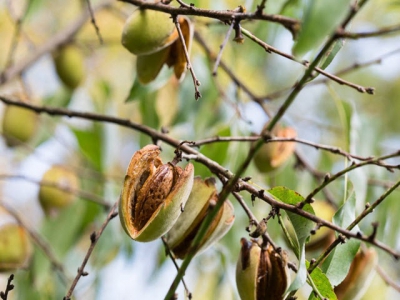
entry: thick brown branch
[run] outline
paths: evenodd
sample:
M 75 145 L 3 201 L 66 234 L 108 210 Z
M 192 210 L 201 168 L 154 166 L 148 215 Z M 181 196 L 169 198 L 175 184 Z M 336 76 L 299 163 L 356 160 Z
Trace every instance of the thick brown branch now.
M 162 2 L 154 3 L 149 1 L 133 0 L 120 0 L 120 1 L 132 4 L 139 7 L 143 9 L 150 9 L 160 11 L 174 15 L 189 15 L 198 16 L 216 19 L 220 20 L 224 22 L 232 20 L 234 17 L 237 21 L 246 20 L 263 20 L 267 21 L 281 24 L 292 31 L 298 30 L 300 22 L 299 21 L 285 16 L 279 15 L 264 14 L 254 13 L 249 13 L 239 12 L 235 10 L 212 10 L 197 8 L 193 6 L 187 7 L 183 6 L 179 7 L 175 7 L 163 4 Z

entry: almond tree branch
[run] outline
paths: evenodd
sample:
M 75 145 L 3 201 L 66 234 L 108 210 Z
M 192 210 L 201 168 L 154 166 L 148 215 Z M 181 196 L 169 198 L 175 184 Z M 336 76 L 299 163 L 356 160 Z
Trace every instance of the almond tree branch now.
M 277 49 L 269 45 L 255 36 L 250 32 L 242 27 L 243 34 L 248 37 L 261 46 L 268 52 L 272 52 L 279 55 L 301 64 L 307 68 L 311 65 L 306 61 L 301 61 L 291 55 Z M 374 93 L 374 87 L 364 87 L 360 85 L 347 81 L 335 75 L 331 74 L 320 68 L 315 65 L 313 69 L 317 72 L 342 85 L 345 85 L 357 90 L 358 92 L 372 94 Z
M 221 60 L 219 64 L 219 65 L 238 87 L 242 89 L 252 100 L 258 103 L 262 103 L 262 99 L 255 95 L 241 80 L 237 77 L 226 63 L 222 60 Z M 204 50 L 209 58 L 214 61 L 215 61 L 217 56 L 211 49 L 207 44 L 204 38 L 200 35 L 198 31 L 195 31 L 194 36 L 195 39 Z
M 224 186 L 219 196 L 219 198 L 214 208 L 205 219 L 194 239 L 191 245 L 192 249 L 196 249 L 205 235 L 208 227 L 230 193 L 234 191 L 235 187 L 239 182 L 243 173 L 245 172 L 254 156 L 264 143 L 264 139 L 260 138 L 250 150 L 246 158 L 236 171 L 234 175 L 230 177 L 228 181 Z M 333 34 L 325 44 L 322 49 L 313 61 L 312 61 L 299 81 L 299 83 L 292 91 L 278 111 L 270 120 L 265 130 L 265 133 L 271 132 L 274 127 L 281 118 L 282 118 L 286 111 L 291 105 L 308 80 L 316 66 L 335 41 L 335 37 Z M 165 298 L 167 300 L 171 298 L 179 284 L 180 280 L 183 276 L 187 268 L 194 256 L 194 251 L 190 251 L 183 262 L 179 271 L 171 285 L 169 290 Z M 358 6 L 354 5 L 341 25 L 341 29 L 345 27 L 355 15 L 359 8 L 367 2 L 361 0 Z M 380 245 L 387 248 L 387 250 L 392 251 L 390 248 L 385 245 Z
M 226 34 L 223 42 L 220 46 L 220 50 L 215 61 L 214 67 L 212 73 L 213 77 L 217 75 L 217 70 L 221 60 L 223 51 L 225 47 L 228 42 L 229 38 L 235 23 L 235 21 L 233 20 L 230 25 L 228 30 Z
M 193 6 L 187 7 L 186 6 L 176 7 L 166 5 L 161 2 L 156 3 L 148 1 L 140 0 L 120 0 L 120 1 L 132 4 L 141 8 L 142 9 L 150 9 L 163 12 L 168 13 L 172 15 L 189 15 L 206 17 L 220 20 L 224 22 L 229 21 L 234 18 L 238 21 L 250 19 L 253 20 L 262 20 L 281 24 L 293 32 L 293 30 L 297 32 L 300 22 L 295 19 L 280 15 L 263 14 L 239 12 L 234 10 L 212 10 L 197 8 Z
M 324 180 L 321 184 L 321 185 L 314 189 L 306 198 L 306 202 L 310 200 L 320 191 L 326 186 L 337 179 L 338 178 L 347 173 L 357 168 L 367 165 L 372 165 L 370 164 L 378 165 L 382 166 L 386 168 L 390 171 L 395 168 L 400 169 L 400 165 L 388 165 L 382 162 L 382 161 L 387 159 L 390 158 L 400 156 L 400 150 L 395 152 L 381 157 L 375 158 L 371 158 L 359 163 L 358 164 L 353 162 L 350 166 L 340 171 L 333 175 L 331 175 L 327 174 L 324 179 Z
M 91 22 L 95 30 L 95 31 L 100 43 L 100 45 L 103 45 L 104 42 L 100 32 L 100 30 L 96 22 L 93 9 L 91 4 L 90 0 L 86 0 L 86 1 L 90 15 Z
M 145 134 L 156 140 L 161 140 L 171 146 L 178 148 L 189 155 L 185 156 L 190 159 L 194 160 L 206 166 L 211 172 L 229 179 L 234 178 L 234 173 L 185 144 L 165 134 L 144 125 L 138 124 L 125 119 L 92 113 L 88 113 L 80 112 L 64 109 L 33 105 L 19 101 L 12 100 L 4 96 L 0 96 L 0 101 L 9 105 L 13 105 L 27 108 L 38 113 L 46 113 L 50 115 L 54 115 L 70 117 L 74 117 L 115 124 L 136 130 Z M 237 185 L 236 191 L 245 190 L 273 206 L 279 208 L 290 211 L 331 229 L 339 232 L 348 237 L 353 237 L 372 244 L 390 254 L 396 258 L 400 256 L 400 254 L 391 249 L 387 246 L 377 241 L 371 241 L 368 236 L 354 234 L 326 221 L 304 211 L 297 206 L 289 205 L 275 200 L 273 197 L 262 190 L 262 192 L 258 190 L 250 184 L 240 179 Z M 386 157 L 380 157 L 375 160 L 381 160 Z M 392 154 L 389 157 L 396 156 Z
M 320 144 L 297 138 L 286 138 L 274 137 L 264 141 L 265 143 L 282 142 L 294 142 L 314 147 L 314 148 L 319 149 L 325 150 L 345 157 L 351 160 L 351 158 L 363 161 L 369 160 L 373 157 L 364 157 L 357 155 L 349 153 L 337 147 Z M 229 142 L 236 141 L 245 142 L 243 141 L 250 142 L 254 142 L 263 137 L 262 136 L 257 135 L 253 136 L 218 136 L 196 141 L 190 146 L 195 147 L 220 142 Z
M 399 53 L 400 49 L 395 49 L 376 58 L 362 63 L 355 63 L 341 70 L 340 70 L 333 75 L 338 76 L 344 75 L 353 71 L 370 66 L 371 65 L 379 64 L 386 58 Z M 284 88 L 280 90 L 276 91 L 264 96 L 262 96 L 259 98 L 271 100 L 270 101 L 279 97 L 293 88 L 293 86 L 290 87 Z M 307 83 L 306 87 L 315 85 L 320 84 L 325 84 L 329 82 L 329 78 L 324 78 L 322 79 L 317 79 Z
M 94 249 L 94 248 L 102 234 L 104 230 L 110 221 L 112 219 L 118 215 L 117 207 L 119 202 L 120 201 L 116 201 L 114 205 L 112 207 L 106 219 L 103 223 L 99 230 L 97 232 L 93 232 L 90 236 L 91 243 L 89 248 L 81 265 L 78 269 L 78 272 L 69 289 L 66 295 L 63 299 L 66 300 L 70 300 L 73 292 L 79 280 L 82 276 L 87 276 L 88 274 L 84 269 Z
M 179 266 L 176 261 L 175 255 L 173 254 L 171 249 L 170 249 L 165 237 L 162 237 L 161 239 L 163 243 L 166 253 L 171 259 L 176 269 L 179 271 Z M 182 284 L 184 285 L 185 293 L 186 293 L 189 300 L 192 299 L 192 295 L 187 286 L 185 282 L 184 278 L 182 278 Z
M 46 113 L 52 115 L 83 118 L 90 120 L 111 123 L 130 128 L 141 132 L 157 140 L 161 140 L 174 147 L 179 147 L 183 152 L 194 155 L 191 158 L 203 164 L 209 168 L 211 172 L 221 175 L 229 179 L 234 178 L 234 174 L 217 163 L 187 145 L 181 145 L 180 141 L 174 139 L 167 135 L 143 125 L 132 122 L 128 120 L 115 117 L 102 115 L 91 113 L 86 113 L 57 108 L 53 108 L 34 105 L 18 101 L 12 100 L 3 96 L 0 96 L 1 101 L 9 105 L 14 105 L 27 108 L 37 112 L 38 113 Z M 258 195 L 258 190 L 246 182 L 240 181 L 241 188 L 255 195 L 275 207 L 276 207 L 291 211 L 315 222 L 323 225 L 344 234 L 346 236 L 357 238 L 368 242 L 368 237 L 360 237 L 342 229 L 329 222 L 323 220 L 302 210 L 295 206 L 285 204 L 277 201 L 271 196 L 267 197 L 265 192 L 263 195 Z M 393 251 L 384 245 L 376 244 L 376 246 L 380 247 L 394 256 Z M 375 162 L 384 159 L 385 157 L 381 157 L 379 158 L 375 158 Z M 370 160 L 362 163 L 365 164 L 371 164 Z M 398 154 L 393 154 L 387 157 L 392 157 Z
M 345 229 L 350 231 L 363 219 L 370 213 L 394 191 L 400 184 L 400 180 L 399 180 L 383 194 L 371 205 L 366 207 L 366 209 Z M 345 241 L 343 236 L 339 235 L 337 239 L 328 247 L 308 269 L 310 274 L 331 252 L 336 246 Z M 397 261 L 400 257 L 400 253 L 393 252 L 392 255 Z M 374 233 L 373 235 L 367 237 L 374 245 L 375 239 Z M 362 235 L 359 231 L 356 235 Z
M 393 33 L 400 31 L 400 24 L 395 24 L 397 25 L 394 25 L 382 28 L 376 31 L 365 32 L 361 32 L 357 33 L 345 31 L 337 32 L 337 36 L 341 38 L 358 39 L 363 38 L 367 38 L 381 36 L 388 34 Z
M 249 217 L 250 225 L 254 226 L 257 228 L 259 228 L 260 224 L 252 212 L 248 207 L 245 202 L 242 196 L 237 192 L 232 192 L 233 195 L 237 200 L 242 207 L 245 212 L 248 216 Z M 263 240 L 266 240 L 273 246 L 274 250 L 277 250 L 277 247 L 268 234 L 266 230 L 265 232 L 260 232 L 263 238 Z

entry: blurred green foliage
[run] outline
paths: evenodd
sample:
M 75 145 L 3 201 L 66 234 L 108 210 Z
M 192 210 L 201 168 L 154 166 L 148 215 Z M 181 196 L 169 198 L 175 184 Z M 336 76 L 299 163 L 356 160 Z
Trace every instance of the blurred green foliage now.
M 96 21 L 104 43 L 100 44 L 92 24 L 88 21 L 70 42 L 75 43 L 85 55 L 86 80 L 74 92 L 66 92 L 56 75 L 51 55 L 45 55 L 23 74 L 22 78 L 0 85 L 0 95 L 27 95 L 31 103 L 119 117 L 168 133 L 173 139 L 195 141 L 218 136 L 247 136 L 259 132 L 269 117 L 253 99 L 219 66 L 217 75 L 213 76 L 214 59 L 209 57 L 198 39 L 194 39 L 190 59 L 200 83 L 201 98 L 195 102 L 193 82 L 189 71 L 182 83 L 177 82 L 165 66 L 156 81 L 147 86 L 140 85 L 135 77 L 135 57 L 120 45 L 120 37 L 125 19 L 135 8 L 127 3 L 112 1 L 110 7 L 96 12 Z M 281 123 L 295 128 L 299 138 L 341 149 L 362 156 L 379 156 L 400 150 L 399 94 L 400 90 L 400 46 L 398 32 L 369 38 L 340 40 L 319 66 L 332 74 L 348 68 L 340 77 L 350 82 L 377 89 L 375 95 L 360 93 L 346 85 L 340 85 L 319 75 L 309 82 L 283 117 Z M 56 117 L 50 127 L 47 116 L 41 115 L 41 136 L 15 149 L 7 149 L 3 142 L 0 146 L 0 166 L 3 174 L 18 174 L 22 165 L 33 158 L 46 165 L 61 161 L 77 173 L 81 181 L 81 189 L 104 199 L 110 205 L 118 198 L 129 159 L 136 150 L 154 141 L 147 135 L 115 125 Z M 63 299 L 90 244 L 89 235 L 99 229 L 106 216 L 102 207 L 82 198 L 55 218 L 47 219 L 41 212 L 34 191 L 15 190 L 11 196 L 5 191 L 8 181 L 0 182 L 0 201 L 12 199 L 26 219 L 32 218 L 32 228 L 47 242 L 57 259 L 63 264 L 67 278 L 66 283 L 34 240 L 34 252 L 29 269 L 16 271 L 14 299 Z M 128 239 L 115 218 L 104 232 L 89 261 L 89 276 L 82 278 L 77 288 L 76 299 L 106 299 L 107 292 L 114 289 L 115 299 L 157 299 L 165 294 L 177 271 L 165 254 L 161 243 L 150 244 L 157 249 L 142 259 L 141 254 L 148 250 Z M 302 27 L 295 40 L 287 29 L 279 24 L 257 20 L 242 20 L 241 26 L 272 46 L 299 59 L 312 60 L 348 12 L 353 1 L 293 0 L 266 1 L 265 13 L 282 15 L 301 20 Z M 0 1 L 0 72 L 9 66 L 9 53 L 16 31 L 16 19 L 26 9 L 16 49 L 12 51 L 12 64 L 17 64 L 88 9 L 85 1 L 34 1 Z M 302 65 L 283 57 L 266 51 L 246 37 L 243 44 L 233 43 L 234 31 L 224 49 L 222 60 L 242 84 L 260 98 L 271 115 L 276 113 L 305 69 Z M 232 229 L 216 246 L 195 258 L 185 278 L 195 299 L 238 299 L 233 277 L 240 245 L 239 238 L 247 235 L 248 218 L 240 205 L 230 196 L 235 208 L 236 220 Z M 377 200 L 390 185 L 399 180 L 399 168 L 392 171 L 373 165 L 359 169 L 329 184 L 327 193 L 318 193 L 315 198 L 332 201 L 339 208 L 334 223 L 344 227 L 369 204 Z M 295 204 L 305 198 L 320 182 L 293 156 L 285 166 L 271 174 L 260 174 L 252 164 L 243 175 L 252 177 L 250 181 L 257 189 L 272 189 L 272 193 L 283 202 Z M 376 239 L 399 251 L 399 193 L 397 189 L 358 226 L 366 234 L 371 233 L 371 221 L 379 222 Z M 352 32 L 367 32 L 398 24 L 400 9 L 397 0 L 370 0 L 346 29 Z M 300 286 L 306 282 L 304 248 L 309 232 L 315 224 L 301 217 L 288 213 L 299 239 L 298 249 L 289 249 L 276 218 L 268 221 L 268 232 L 278 245 L 283 247 L 302 272 Z M 197 150 L 234 173 L 248 155 L 250 142 L 234 142 L 207 143 Z M 321 269 L 327 275 L 311 276 L 322 289 L 327 286 L 326 278 L 336 285 L 343 279 L 359 246 L 358 242 L 351 240 L 327 259 Z M 324 174 L 334 174 L 353 163 L 341 155 L 297 143 L 297 153 L 323 179 Z M 210 18 L 190 16 L 196 30 L 216 57 L 228 30 L 228 24 Z M 230 10 L 243 4 L 249 12 L 254 12 L 261 1 L 214 1 L 198 0 L 192 2 L 196 8 Z M 398 295 L 378 277 L 363 300 L 376 299 L 374 293 L 378 288 L 380 299 L 395 299 Z M 399 264 L 386 253 L 379 251 L 380 265 L 398 285 L 400 281 Z M 243 199 L 258 219 L 266 218 L 271 210 L 269 205 L 242 192 Z M 206 166 L 194 162 L 196 175 L 207 177 L 214 175 Z M 164 162 L 172 159 L 174 149 L 160 141 Z M 160 280 L 137 281 L 141 274 L 159 274 Z M 298 299 L 308 299 L 311 290 L 307 287 L 297 292 Z M 135 264 L 137 269 L 122 270 L 117 264 L 121 259 L 127 267 Z M 40 182 L 40 172 L 31 167 L 31 172 Z M 48 154 L 40 155 L 34 151 L 45 147 Z M 397 157 L 385 162 L 395 165 L 400 164 Z M 325 296 L 334 300 L 329 286 Z M 354 194 L 348 198 L 349 185 L 354 188 Z M 110 273 L 115 277 L 115 282 L 106 281 Z M 185 299 L 181 287 L 178 299 Z M 164 284 L 156 294 L 161 280 Z M 93 7 L 102 1 L 92 1 Z M 0 291 L 4 281 L 0 276 Z M 17 201 L 25 197 L 30 201 Z

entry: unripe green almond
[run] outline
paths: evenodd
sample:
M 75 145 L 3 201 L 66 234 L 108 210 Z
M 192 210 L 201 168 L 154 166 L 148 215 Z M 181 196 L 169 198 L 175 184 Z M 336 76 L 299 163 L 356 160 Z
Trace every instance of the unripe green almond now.
M 71 204 L 76 198 L 72 191 L 77 190 L 79 186 L 79 182 L 77 176 L 72 172 L 65 168 L 61 166 L 55 165 L 45 172 L 44 176 L 42 177 L 40 190 L 39 191 L 39 200 L 42 207 L 46 214 L 50 214 L 57 213 L 58 210 L 63 208 Z
M 56 71 L 60 79 L 68 88 L 73 89 L 77 88 L 83 81 L 85 77 L 84 58 L 81 50 L 75 46 L 71 45 L 66 45 L 61 48 L 53 55 Z
M 2 125 L 3 135 L 5 139 L 8 146 L 12 147 L 17 145 L 21 143 L 28 142 L 32 138 L 35 133 L 37 129 L 38 121 L 38 117 L 36 113 L 31 110 L 25 108 L 14 106 L 7 105 L 5 108 Z
M 169 54 L 171 49 L 169 46 L 157 52 L 147 55 L 141 55 L 137 57 L 136 65 L 137 75 L 139 82 L 143 84 L 148 84 L 156 78 L 159 73 Z
M 290 157 L 293 153 L 295 149 L 295 142 L 271 142 L 263 145 L 259 150 L 254 157 L 254 161 L 255 165 L 260 172 L 267 173 L 275 170 L 282 166 Z M 293 138 L 297 136 L 296 131 L 292 128 L 289 127 L 285 128 L 280 128 L 276 129 L 273 133 L 275 137 L 284 138 Z
M 194 168 L 192 164 L 186 165 L 185 170 L 170 163 L 164 165 L 159 157 L 160 150 L 158 146 L 152 145 L 148 145 L 135 153 L 131 160 L 125 177 L 124 186 L 121 195 L 119 205 L 119 215 L 122 226 L 128 235 L 133 239 L 137 241 L 146 242 L 154 240 L 165 234 L 174 224 L 181 213 L 186 203 L 193 185 L 193 176 Z
M 30 258 L 31 253 L 31 249 L 29 239 L 26 230 L 17 224 L 5 224 L 0 227 L 0 272 L 11 271 L 20 268 L 26 267 Z
M 142 10 L 138 9 L 128 18 L 124 26 L 121 41 L 123 46 L 132 53 L 136 55 L 147 55 L 158 51 L 170 45 L 178 38 L 178 34 L 170 16 L 170 15 L 160 12 L 152 10 Z

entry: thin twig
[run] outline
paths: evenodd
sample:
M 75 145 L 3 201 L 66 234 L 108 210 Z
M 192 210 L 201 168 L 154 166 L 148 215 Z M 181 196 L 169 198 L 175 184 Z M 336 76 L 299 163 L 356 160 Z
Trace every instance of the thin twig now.
M 312 214 L 307 212 L 295 205 L 288 204 L 278 201 L 271 195 L 265 190 L 261 195 L 259 190 L 251 185 L 245 182 L 241 182 L 240 185 L 242 190 L 246 190 L 272 206 L 281 209 L 294 213 L 312 221 L 322 226 L 327 227 L 339 233 L 348 238 L 354 238 L 366 242 L 375 246 L 383 250 L 391 255 L 396 260 L 400 258 L 400 253 L 392 249 L 388 246 L 382 243 L 375 240 L 372 241 L 369 236 L 358 233 L 354 233 L 350 231 L 318 217 Z
M 63 299 L 66 300 L 70 300 L 73 292 L 79 280 L 82 276 L 85 276 L 89 274 L 84 270 L 87 263 L 94 249 L 94 248 L 102 234 L 104 230 L 110 221 L 112 219 L 118 215 L 118 212 L 116 211 L 118 204 L 119 201 L 116 201 L 114 205 L 112 207 L 106 219 L 103 223 L 99 230 L 97 232 L 93 232 L 90 236 L 91 243 L 89 248 L 81 265 L 78 269 L 78 270 L 77 274 L 70 287 L 66 295 Z
M 242 196 L 237 192 L 232 192 L 233 195 L 237 200 L 242 207 L 246 214 L 248 215 L 250 223 L 255 226 L 257 227 L 259 226 L 259 222 L 257 220 L 255 216 L 246 204 Z M 266 231 L 262 234 L 263 239 L 268 241 L 274 249 L 275 250 L 277 250 L 277 246 L 276 245 Z
M 91 22 L 92 23 L 94 28 L 95 28 L 96 34 L 99 40 L 100 45 L 103 45 L 104 43 L 102 36 L 100 32 L 100 30 L 96 22 L 93 9 L 92 8 L 90 0 L 86 0 L 87 6 L 88 6 L 88 10 L 90 14 Z
M 24 8 L 23 12 L 21 16 L 18 16 L 14 15 L 13 18 L 15 18 L 15 29 L 9 50 L 6 60 L 5 67 L 4 69 L 8 69 L 13 63 L 13 58 L 15 54 L 18 43 L 19 38 L 22 31 L 22 27 L 23 23 L 27 10 L 28 5 L 25 5 Z M 12 10 L 12 2 L 11 2 L 7 4 L 11 5 L 10 6 L 9 8 L 10 14 L 11 15 L 13 15 Z M 2 76 L 0 73 L 0 77 Z
M 262 0 L 260 4 L 256 6 L 258 7 L 257 8 L 256 13 L 258 14 L 262 14 L 263 10 L 265 9 L 265 5 L 267 1 L 268 0 Z
M 180 0 L 176 0 L 180 5 L 181 7 L 188 8 L 192 8 L 193 6 L 192 4 L 192 6 L 187 4 Z
M 179 271 L 179 266 L 176 261 L 175 256 L 172 252 L 168 245 L 166 240 L 165 237 L 162 237 L 161 239 L 164 245 L 165 251 L 166 249 L 166 254 L 170 257 L 176 269 Z M 187 286 L 185 282 L 184 278 L 182 278 L 182 283 L 184 286 L 185 292 L 188 297 L 188 299 L 192 299 L 192 295 Z
M 243 28 L 242 29 L 243 34 L 248 37 L 259 45 L 263 47 L 266 51 L 275 53 L 288 59 L 301 64 L 308 68 L 310 67 L 310 63 L 306 61 L 301 61 L 291 55 L 279 50 L 274 47 L 269 45 L 257 37 L 249 31 Z M 360 85 L 347 81 L 339 77 L 329 73 L 315 65 L 311 68 L 317 72 L 321 74 L 342 85 L 345 85 L 357 90 L 358 92 L 372 94 L 374 93 L 374 87 L 364 87 Z
M 219 196 L 219 198 L 214 208 L 206 218 L 200 228 L 193 241 L 192 246 L 194 250 L 199 243 L 200 243 L 212 221 L 230 193 L 235 190 L 236 186 L 239 182 L 243 173 L 245 172 L 253 159 L 254 156 L 264 143 L 264 139 L 260 138 L 250 150 L 245 160 L 240 165 L 234 174 L 224 186 Z M 286 111 L 291 105 L 308 80 L 312 72 L 319 62 L 335 41 L 335 37 L 331 36 L 317 56 L 310 64 L 301 78 L 298 84 L 292 91 L 275 115 L 269 122 L 266 131 L 271 131 L 277 123 L 283 116 Z M 177 287 L 187 268 L 194 256 L 194 251 L 189 251 L 181 266 L 181 267 L 171 285 L 165 298 L 167 300 L 173 296 Z M 354 16 L 357 10 L 354 8 L 341 24 L 344 29 L 347 24 Z M 362 6 L 366 1 L 361 1 L 359 5 Z M 382 246 L 389 248 L 386 250 L 394 251 L 385 245 Z M 260 196 L 265 195 L 262 192 Z M 292 210 L 294 206 L 290 206 Z M 253 194 L 257 195 L 259 192 Z
M 379 64 L 385 59 L 400 52 L 400 47 L 371 60 L 361 63 L 355 63 L 339 71 L 334 74 L 336 76 L 341 76 L 359 69 L 367 67 L 375 64 Z M 261 97 L 259 98 L 271 100 L 276 99 L 293 88 L 293 86 L 290 86 Z M 320 78 L 322 79 L 317 79 L 307 83 L 306 87 L 313 86 L 319 84 L 325 84 L 330 81 L 329 78 Z
M 400 180 L 390 188 L 376 200 L 373 204 L 368 207 L 348 226 L 347 226 L 346 230 L 350 231 L 366 217 L 370 213 L 383 201 L 400 185 Z M 310 267 L 308 272 L 312 272 L 331 252 L 337 245 L 344 241 L 340 235 L 318 258 Z M 367 237 L 370 243 L 376 244 L 375 235 L 372 239 L 370 235 L 369 237 Z M 395 259 L 400 259 L 400 253 L 393 252 L 392 254 Z M 372 226 L 375 228 L 373 232 L 376 232 L 376 226 Z M 361 236 L 361 233 L 357 233 L 357 234 Z
M 228 42 L 230 36 L 235 23 L 235 22 L 236 21 L 232 20 L 223 42 L 220 46 L 220 50 L 215 61 L 214 67 L 212 73 L 213 77 L 217 75 L 217 70 L 221 60 L 223 51 Z
M 313 168 L 304 158 L 302 154 L 297 150 L 295 150 L 294 154 L 297 160 L 296 167 L 303 168 L 304 168 L 313 176 L 314 180 L 316 180 L 320 185 L 320 181 L 324 179 L 326 175 L 326 173 L 321 172 Z M 326 201 L 330 203 L 333 207 L 337 207 L 337 204 L 335 200 L 334 201 L 334 196 L 331 194 L 327 188 L 323 188 L 321 192 L 324 194 L 325 198 Z
M 396 151 L 396 152 L 383 156 L 376 158 L 371 158 L 363 161 L 357 164 L 353 163 L 348 167 L 340 171 L 333 175 L 327 175 L 322 183 L 311 192 L 306 198 L 306 202 L 314 197 L 319 191 L 329 184 L 345 174 L 355 169 L 363 166 L 368 165 L 374 164 L 375 165 L 379 165 L 383 167 L 388 168 L 387 164 L 382 163 L 382 161 L 390 158 L 400 156 L 400 151 Z M 395 165 L 397 166 L 389 166 L 391 168 L 395 167 L 399 168 L 399 166 Z
M 187 63 L 187 68 L 190 72 L 192 77 L 195 91 L 195 98 L 197 101 L 200 97 L 201 99 L 201 94 L 198 88 L 201 84 L 199 80 L 197 78 L 194 72 L 194 70 L 190 61 L 190 59 L 186 44 L 185 39 L 181 30 L 177 15 L 173 15 L 172 17 L 180 38 L 185 55 Z
M 362 161 L 370 160 L 373 157 L 364 157 L 357 155 L 349 153 L 337 147 L 334 147 L 327 145 L 320 144 L 297 138 L 285 138 L 275 137 L 267 140 L 265 143 L 282 142 L 294 142 L 314 147 L 314 148 L 319 149 L 325 150 L 345 157 L 349 159 L 353 158 L 354 159 Z M 196 147 L 203 145 L 219 142 L 230 142 L 234 141 L 247 142 L 254 142 L 263 136 L 256 135 L 254 136 L 237 136 L 239 137 L 231 136 L 226 137 L 222 136 L 218 136 L 197 141 L 191 146 Z
M 375 31 L 365 32 L 361 32 L 357 33 L 345 31 L 339 32 L 337 34 L 338 37 L 341 38 L 355 39 L 366 38 L 381 36 L 388 34 L 393 33 L 400 31 L 400 25 L 396 24 L 391 26 L 385 27 Z
M 259 97 L 254 94 L 234 73 L 230 68 L 227 63 L 225 63 L 222 59 L 219 64 L 220 66 L 225 72 L 233 81 L 236 85 L 240 88 L 254 101 L 262 106 L 262 98 Z M 195 39 L 205 51 L 207 55 L 211 60 L 215 60 L 217 55 L 215 54 L 207 44 L 204 38 L 200 35 L 198 31 L 194 31 L 194 37 Z
M 8 277 L 6 288 L 4 292 L 2 291 L 0 291 L 0 298 L 3 300 L 7 300 L 8 298 L 8 293 L 12 290 L 14 289 L 14 284 L 12 284 L 12 282 L 14 278 L 14 274 L 10 274 L 9 279 Z

